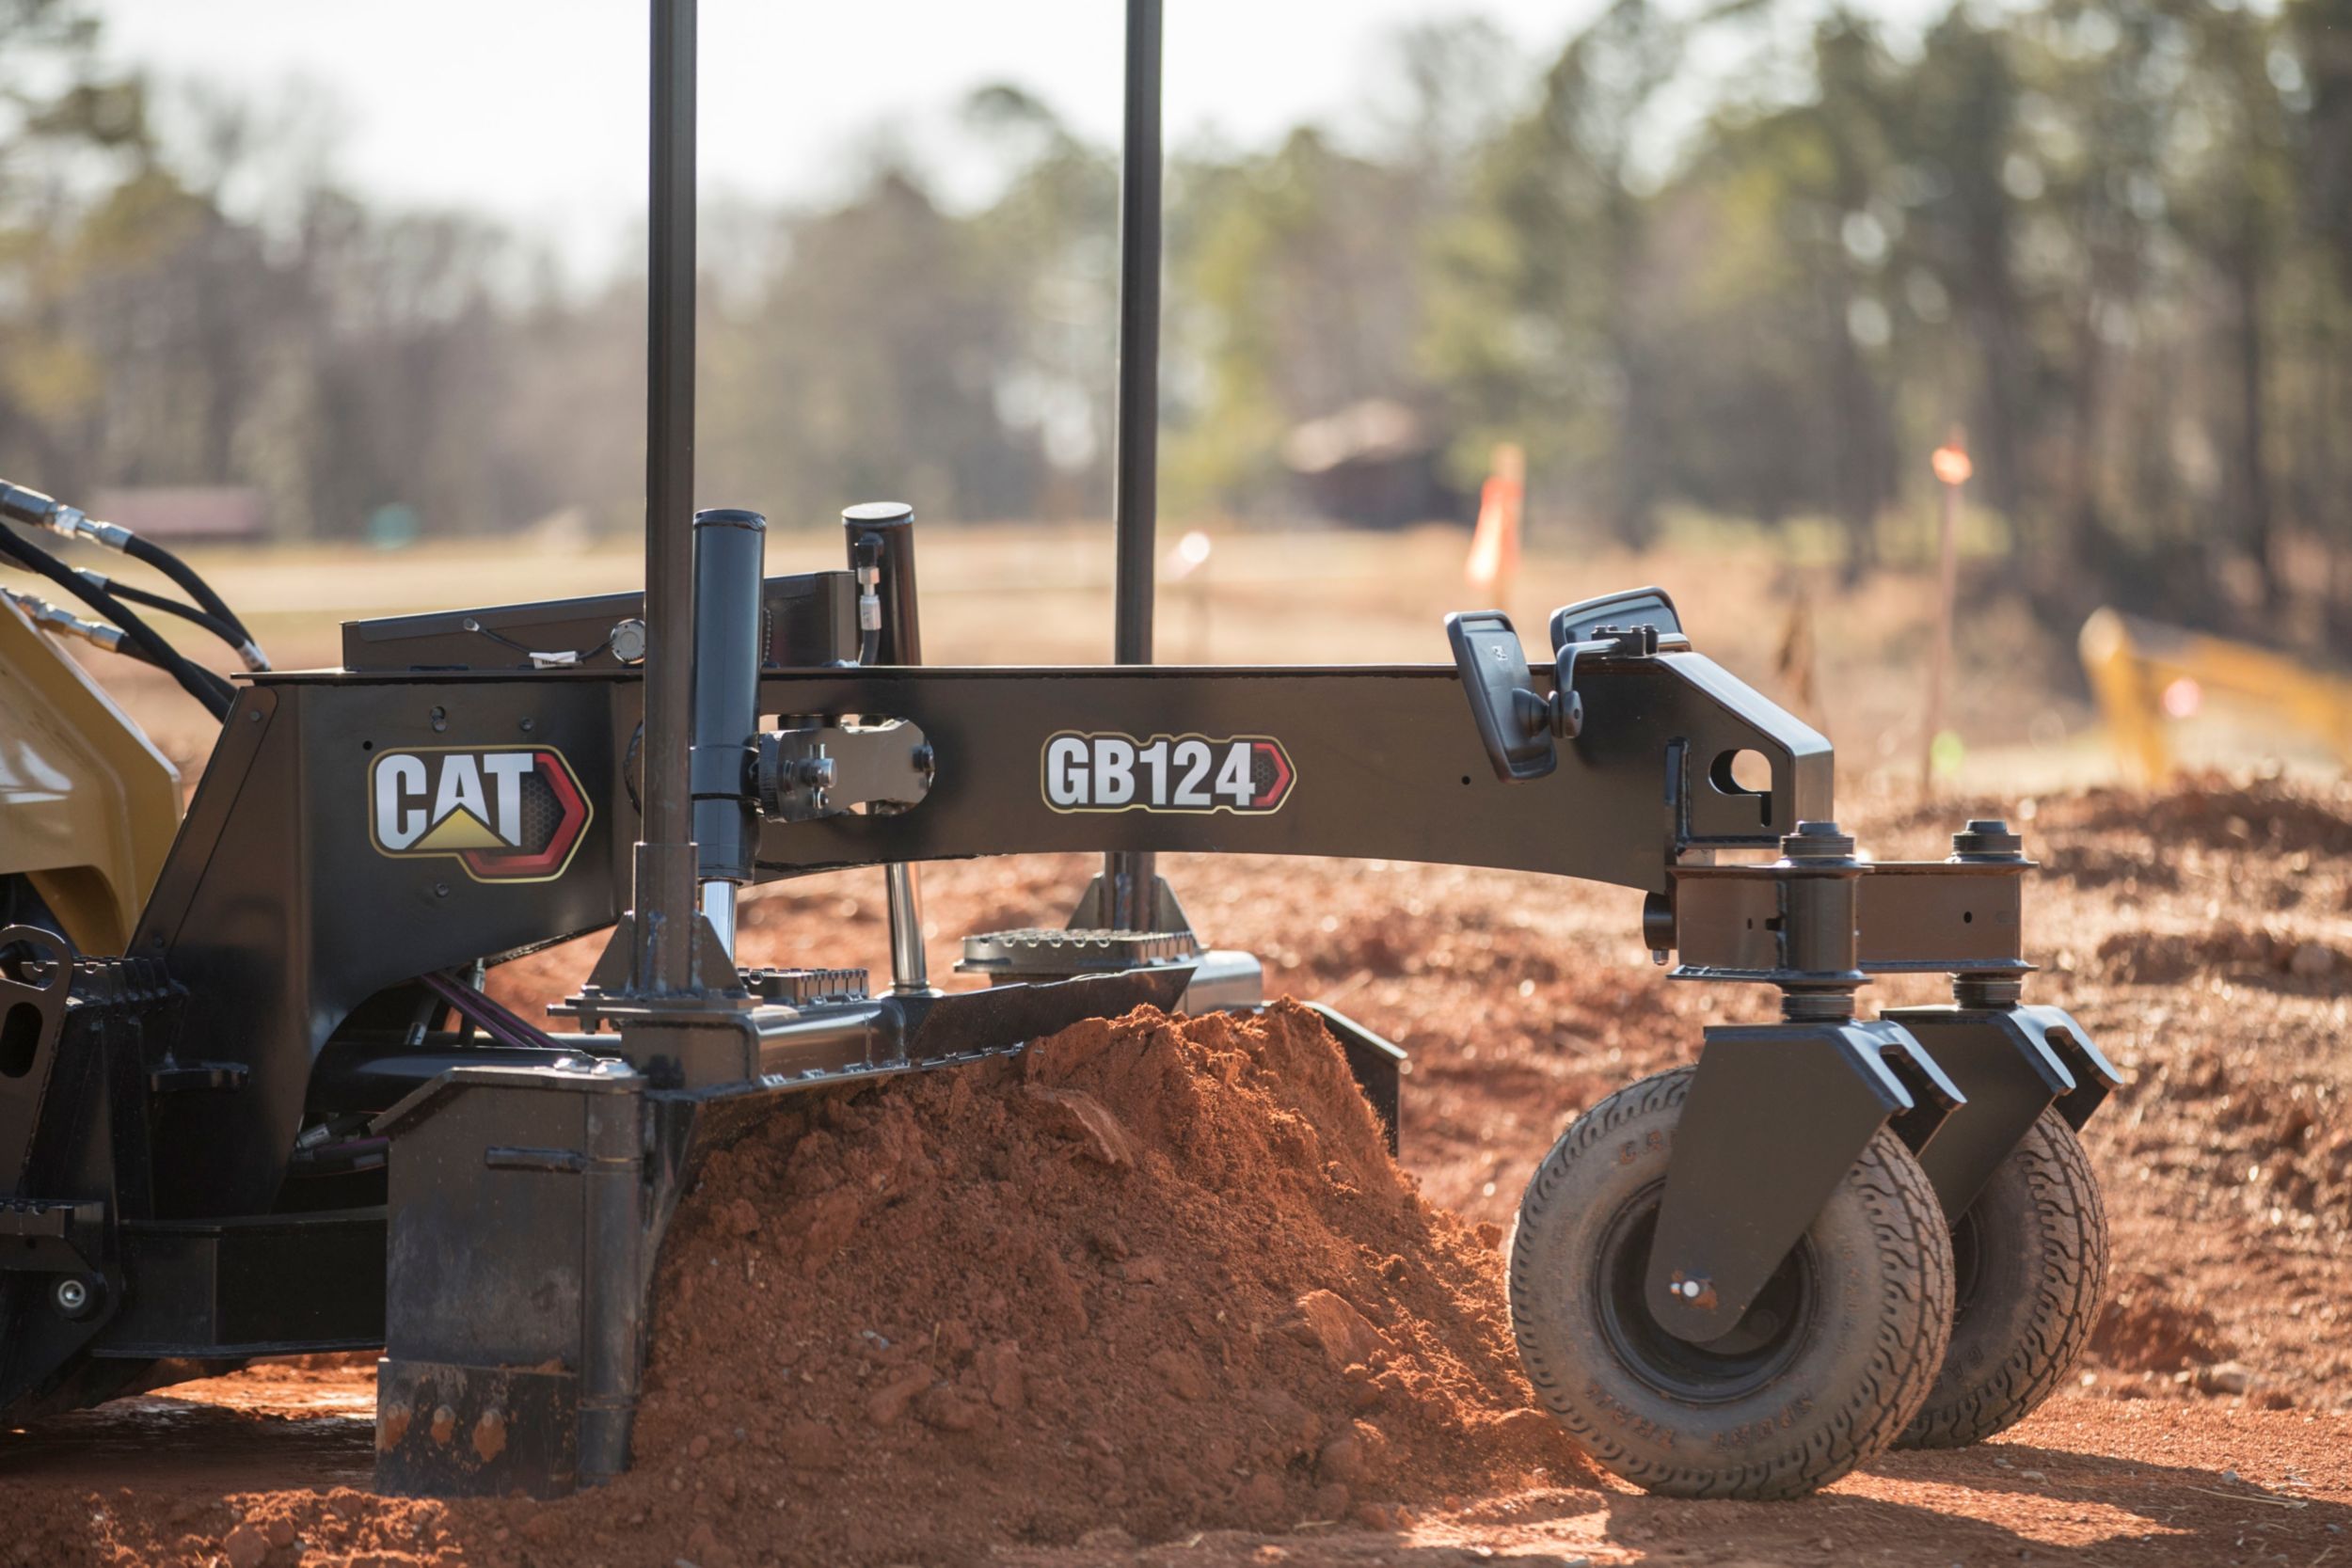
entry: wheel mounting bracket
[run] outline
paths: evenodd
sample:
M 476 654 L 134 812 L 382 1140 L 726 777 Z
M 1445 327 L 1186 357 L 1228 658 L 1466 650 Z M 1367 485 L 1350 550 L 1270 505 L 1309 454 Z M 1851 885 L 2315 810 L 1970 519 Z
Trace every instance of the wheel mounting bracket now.
M 1963 1104 L 1915 1149 L 1948 1221 L 1959 1219 L 2044 1111 L 2055 1105 L 2076 1129 L 2120 1078 L 2071 1017 L 2053 1006 L 2010 1006 L 1989 1007 L 1944 1006 L 1889 1009 L 1881 1017 L 1906 1029 L 1927 1049 L 1965 1098 Z
M 1899 1025 L 1880 1021 L 1809 1021 L 1709 1028 L 1677 1128 L 1645 1289 L 1645 1300 L 1661 1326 L 1683 1339 L 1703 1344 L 1729 1333 L 1846 1177 L 1881 1126 L 1922 1108 L 1886 1057 L 1898 1053 L 1916 1063 L 1926 1055 Z

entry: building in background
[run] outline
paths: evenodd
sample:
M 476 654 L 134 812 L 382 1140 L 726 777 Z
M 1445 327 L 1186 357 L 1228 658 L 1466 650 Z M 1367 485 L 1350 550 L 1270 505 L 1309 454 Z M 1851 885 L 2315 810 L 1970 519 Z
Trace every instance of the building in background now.
M 1389 529 L 1433 521 L 1469 521 L 1469 497 L 1446 482 L 1439 463 L 1442 443 L 1431 434 L 1427 420 L 1409 406 L 1390 398 L 1361 400 L 1336 413 L 1294 426 L 1281 442 L 1281 457 L 1295 484 L 1305 510 L 1323 520 L 1354 526 Z
M 266 510 L 262 493 L 257 487 L 227 485 L 193 486 L 132 486 L 103 488 L 95 493 L 92 514 L 163 543 L 261 543 L 268 537 Z

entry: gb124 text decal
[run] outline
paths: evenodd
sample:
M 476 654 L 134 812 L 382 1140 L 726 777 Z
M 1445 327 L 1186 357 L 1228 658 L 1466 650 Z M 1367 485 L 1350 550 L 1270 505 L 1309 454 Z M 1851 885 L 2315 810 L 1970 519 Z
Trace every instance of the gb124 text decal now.
M 1280 741 L 1264 736 L 1154 736 L 1146 740 L 1122 733 L 1071 732 L 1056 733 L 1044 745 L 1041 760 L 1043 799 L 1057 812 L 1122 812 L 1269 814 L 1282 806 L 1297 777 L 1291 760 Z

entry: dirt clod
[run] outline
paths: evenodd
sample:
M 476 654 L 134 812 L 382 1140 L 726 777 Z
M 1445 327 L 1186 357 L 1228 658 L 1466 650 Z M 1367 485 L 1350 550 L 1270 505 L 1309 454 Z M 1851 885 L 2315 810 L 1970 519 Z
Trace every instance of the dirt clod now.
M 266 1533 L 248 1523 L 239 1525 L 228 1534 L 222 1544 L 230 1568 L 260 1568 L 266 1560 L 271 1547 Z
M 1209 1399 L 1212 1390 L 1207 1370 L 1197 1354 L 1171 1348 L 1163 1348 L 1151 1355 L 1147 1364 L 1161 1379 L 1170 1393 L 1188 1402 Z
M 895 1424 L 910 1410 L 916 1396 L 930 1386 L 931 1378 L 927 1369 L 904 1374 L 885 1385 L 867 1399 L 864 1407 L 867 1420 L 876 1427 L 887 1427 Z
M 1300 1343 L 1319 1348 L 1336 1368 L 1344 1369 L 1360 1364 L 1369 1366 L 1384 1356 L 1389 1346 L 1378 1331 L 1350 1302 L 1327 1290 L 1316 1290 L 1298 1298 L 1296 1315 L 1284 1324 L 1286 1332 Z
M 2201 1391 L 2236 1396 L 2247 1394 L 2258 1379 L 2252 1370 L 2240 1362 L 2229 1361 L 2195 1370 L 2194 1382 Z

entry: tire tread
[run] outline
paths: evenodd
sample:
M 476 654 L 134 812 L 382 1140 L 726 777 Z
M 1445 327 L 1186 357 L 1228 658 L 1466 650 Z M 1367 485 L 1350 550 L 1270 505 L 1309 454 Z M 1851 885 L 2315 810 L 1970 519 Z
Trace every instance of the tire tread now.
M 2100 1188 L 2082 1144 L 2070 1126 L 2052 1110 L 2046 1111 L 2010 1157 L 2017 1162 L 2048 1241 L 2035 1274 L 2036 1308 L 2028 1329 L 1992 1374 L 1965 1387 L 1949 1386 L 1953 1380 L 1941 1378 L 1898 1444 L 1905 1449 L 1950 1449 L 1979 1442 L 2021 1421 L 2056 1391 L 2089 1345 L 2101 1308 L 2109 1251 L 2108 1228 Z
M 1867 1372 L 1794 1461 L 1714 1467 L 1657 1463 L 1631 1450 L 1581 1415 L 1572 1394 L 1576 1370 L 1526 1333 L 1517 1303 L 1540 1287 L 1528 1274 L 1524 1252 L 1514 1246 L 1510 1268 L 1514 1327 L 1523 1365 L 1537 1394 L 1581 1446 L 1608 1468 L 1647 1490 L 1686 1497 L 1789 1498 L 1815 1492 L 1891 1448 L 1928 1396 L 1943 1362 L 1950 1329 L 1954 1267 L 1944 1218 L 1926 1174 L 1891 1131 L 1880 1129 L 1847 1180 L 1863 1200 L 1879 1245 L 1888 1311 L 1881 1318 Z M 1685 1098 L 1692 1070 L 1684 1067 L 1639 1081 L 1603 1100 L 1572 1125 L 1533 1175 L 1521 1210 L 1521 1226 L 1562 1197 L 1561 1189 L 1575 1161 L 1630 1122 L 1675 1113 Z

